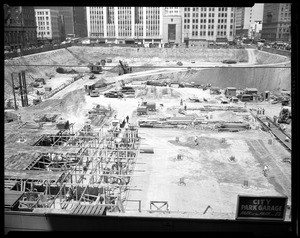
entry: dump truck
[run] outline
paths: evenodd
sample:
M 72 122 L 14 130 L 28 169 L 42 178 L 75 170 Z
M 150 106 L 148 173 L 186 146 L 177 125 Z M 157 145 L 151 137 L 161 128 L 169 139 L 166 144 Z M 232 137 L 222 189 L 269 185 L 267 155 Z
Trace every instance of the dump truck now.
M 119 66 L 119 75 L 127 74 L 132 72 L 132 67 L 129 67 L 127 63 L 125 62 L 123 63 L 120 59 L 119 61 L 120 65 Z

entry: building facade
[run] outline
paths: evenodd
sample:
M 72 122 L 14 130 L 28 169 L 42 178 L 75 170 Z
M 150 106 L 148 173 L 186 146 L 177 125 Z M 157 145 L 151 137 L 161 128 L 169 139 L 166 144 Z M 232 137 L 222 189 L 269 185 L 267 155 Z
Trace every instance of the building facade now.
M 178 7 L 165 7 L 167 8 L 163 8 L 163 31 L 162 29 L 163 35 L 163 43 L 174 44 L 178 44 L 183 42 L 182 39 L 182 20 L 181 9 Z
M 243 38 L 243 37 L 250 38 L 253 36 L 253 30 L 256 26 L 257 29 L 257 22 L 262 22 L 263 16 L 263 12 L 264 4 L 254 4 L 254 6 L 245 8 L 241 7 L 236 8 L 236 17 L 235 22 L 236 36 Z
M 216 41 L 217 38 L 225 38 L 230 41 L 234 40 L 235 34 L 235 8 L 230 7 L 183 7 L 182 10 L 182 17 L 183 21 L 182 26 L 182 37 L 183 41 L 187 43 L 189 40 L 208 41 Z
M 263 21 L 262 25 L 261 38 L 262 38 L 268 41 L 279 41 L 290 42 L 291 40 L 291 4 L 289 3 L 267 3 L 269 4 L 264 4 Z
M 44 41 L 49 41 L 52 43 L 60 43 L 61 37 L 60 33 L 61 27 L 60 23 L 61 19 L 57 10 L 49 9 L 35 9 L 36 22 L 37 26 L 37 36 L 39 40 Z
M 86 37 L 87 35 L 87 27 L 86 12 L 86 8 L 84 7 L 61 7 L 45 6 L 43 7 L 35 7 L 35 9 L 48 9 L 57 10 L 62 17 L 63 17 L 63 27 L 64 27 L 63 31 L 65 36 L 64 35 L 64 39 L 65 41 L 67 35 L 70 34 L 75 34 L 76 37 Z
M 162 45 L 162 26 L 163 12 L 161 7 L 86 7 L 87 23 L 87 27 L 88 37 L 92 39 L 96 39 L 101 42 L 112 43 L 130 43 L 139 42 L 146 45 L 152 43 L 150 44 Z
M 4 4 L 4 45 L 9 48 L 13 49 L 22 48 L 26 48 L 37 44 L 37 28 L 35 18 L 35 13 L 33 7 L 28 7 L 16 6 L 12 7 L 8 5 Z

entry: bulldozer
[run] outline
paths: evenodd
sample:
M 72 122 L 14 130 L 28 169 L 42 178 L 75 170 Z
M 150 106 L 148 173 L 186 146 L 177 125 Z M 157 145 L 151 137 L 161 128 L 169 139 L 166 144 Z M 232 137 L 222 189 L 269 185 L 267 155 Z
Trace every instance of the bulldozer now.
M 281 110 L 279 114 L 278 123 L 282 123 L 289 124 L 291 123 L 292 114 L 291 111 L 291 107 L 284 106 Z
M 123 61 L 119 60 L 120 65 L 119 66 L 119 75 L 128 74 L 128 73 L 132 73 L 132 67 L 129 67 L 127 63 L 125 62 L 121 62 Z

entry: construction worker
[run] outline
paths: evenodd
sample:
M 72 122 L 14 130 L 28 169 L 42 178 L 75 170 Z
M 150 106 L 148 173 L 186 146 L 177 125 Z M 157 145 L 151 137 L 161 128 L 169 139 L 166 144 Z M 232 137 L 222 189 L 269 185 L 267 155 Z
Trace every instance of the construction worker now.
M 186 104 L 185 103 L 184 109 L 186 112 L 187 108 Z
M 20 112 L 18 115 L 18 122 L 21 123 L 22 123 L 21 116 Z
M 263 171 L 265 177 L 267 177 L 268 167 L 268 165 L 265 165 Z
M 127 124 L 129 120 L 129 116 L 127 114 L 126 118 Z
M 180 104 L 182 107 L 183 103 L 183 100 L 181 99 Z
M 197 134 L 194 138 L 195 145 L 197 146 L 198 144 L 198 138 Z
M 263 107 L 262 112 L 263 116 L 265 113 L 265 109 Z

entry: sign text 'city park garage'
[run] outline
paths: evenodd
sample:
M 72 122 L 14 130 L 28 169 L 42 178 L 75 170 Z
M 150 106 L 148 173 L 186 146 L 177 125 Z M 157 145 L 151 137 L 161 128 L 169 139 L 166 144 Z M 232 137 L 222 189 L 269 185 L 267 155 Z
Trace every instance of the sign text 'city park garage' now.
M 287 197 L 261 197 L 243 196 L 239 195 L 238 197 L 237 212 L 236 218 L 239 219 L 259 219 L 284 220 L 287 201 Z

